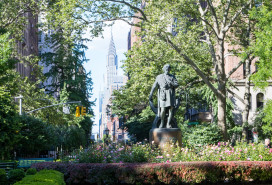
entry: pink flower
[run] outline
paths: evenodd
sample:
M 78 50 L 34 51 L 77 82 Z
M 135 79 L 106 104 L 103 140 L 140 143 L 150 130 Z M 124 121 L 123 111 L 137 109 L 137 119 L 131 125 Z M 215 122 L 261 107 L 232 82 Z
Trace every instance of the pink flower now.
M 262 159 L 263 158 L 262 155 L 260 155 L 258 156 Z
M 270 154 L 272 151 L 272 147 L 269 151 Z
M 170 163 L 169 159 L 168 161 L 167 159 L 166 163 Z
M 158 156 L 155 158 L 160 159 L 164 158 L 162 157 L 164 156 Z
M 119 152 L 123 150 L 125 148 L 119 148 L 118 150 Z

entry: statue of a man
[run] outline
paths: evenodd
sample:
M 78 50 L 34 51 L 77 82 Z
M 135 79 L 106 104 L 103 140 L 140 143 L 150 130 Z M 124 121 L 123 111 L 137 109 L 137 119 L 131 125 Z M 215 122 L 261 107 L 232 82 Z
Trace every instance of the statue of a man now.
M 166 110 L 169 110 L 166 128 L 171 128 L 171 124 L 170 123 L 172 119 L 173 115 L 173 111 L 176 103 L 175 92 L 175 88 L 179 87 L 178 86 L 178 83 L 174 75 L 169 74 L 170 70 L 170 65 L 166 64 L 163 68 L 164 73 L 157 76 L 156 79 L 155 83 L 153 84 L 149 97 L 149 99 L 152 103 L 153 98 L 152 97 L 155 89 L 158 87 L 158 115 L 161 119 L 161 123 L 159 127 L 160 128 L 166 127 L 165 126 L 165 120 Z

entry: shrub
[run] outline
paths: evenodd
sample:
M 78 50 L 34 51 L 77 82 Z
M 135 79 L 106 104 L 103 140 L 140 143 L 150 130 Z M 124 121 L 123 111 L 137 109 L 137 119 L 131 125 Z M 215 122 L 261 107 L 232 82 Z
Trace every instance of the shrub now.
M 200 145 L 213 144 L 217 143 L 217 142 L 222 140 L 222 135 L 219 128 L 216 124 L 212 123 L 211 124 L 207 123 L 201 123 L 203 124 L 196 125 L 192 127 L 183 129 L 183 137 L 182 139 L 185 146 L 191 146 Z
M 13 169 L 15 170 L 10 170 L 8 173 L 8 178 L 10 183 L 12 184 L 18 181 L 19 181 L 25 177 L 25 173 L 23 169 Z
M 250 181 L 261 183 L 270 182 L 272 179 L 272 161 L 231 161 L 229 162 L 185 162 L 163 163 L 135 163 L 109 164 L 101 163 L 103 164 L 87 163 L 82 164 L 72 163 L 36 163 L 31 166 L 38 170 L 45 169 L 53 169 L 58 170 L 65 174 L 65 179 L 67 184 L 146 184 L 173 184 L 190 183 L 188 184 L 204 183 L 208 184 L 215 183 L 222 183 L 226 181 L 230 183 L 237 183 L 252 182 Z
M 0 169 L 0 184 L 2 185 L 3 183 L 3 185 L 8 183 L 7 177 L 6 173 L 4 169 Z
M 25 184 L 34 185 L 38 185 L 36 184 L 43 185 L 65 185 L 63 174 L 57 171 L 53 170 L 41 170 L 41 171 L 35 174 L 36 175 L 31 175 L 27 176 L 20 181 L 14 184 L 17 185 Z
M 29 168 L 26 172 L 26 175 L 35 175 L 37 172 L 37 170 L 33 168 Z

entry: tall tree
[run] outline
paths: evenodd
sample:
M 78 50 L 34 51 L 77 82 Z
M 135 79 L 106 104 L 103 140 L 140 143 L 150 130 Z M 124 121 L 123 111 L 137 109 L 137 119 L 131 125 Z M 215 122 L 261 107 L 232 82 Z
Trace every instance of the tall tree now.
M 256 29 L 254 31 L 256 38 L 256 42 L 252 45 L 252 49 L 254 53 L 254 55 L 258 57 L 258 60 L 256 64 L 257 68 L 257 72 L 252 76 L 252 80 L 256 88 L 260 89 L 265 90 L 271 85 L 272 73 L 272 59 L 271 61 L 272 55 L 271 49 L 272 43 L 272 35 L 271 31 L 272 21 L 272 6 L 270 1 L 262 1 L 262 6 L 257 7 L 251 11 L 251 18 L 257 21 L 256 25 Z M 263 110 L 264 114 L 262 121 L 263 123 L 262 127 L 263 131 L 267 137 L 271 137 L 271 133 L 272 111 L 272 100 L 268 100 L 265 105 Z

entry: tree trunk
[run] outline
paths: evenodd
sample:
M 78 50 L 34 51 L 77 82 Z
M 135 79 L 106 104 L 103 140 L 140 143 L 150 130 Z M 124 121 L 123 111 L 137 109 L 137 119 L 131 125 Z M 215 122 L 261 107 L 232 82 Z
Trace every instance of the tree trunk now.
M 249 109 L 250 103 L 249 105 L 250 95 L 250 70 L 251 62 L 250 60 L 246 60 L 245 65 L 245 85 L 244 102 L 244 108 L 242 116 L 242 118 L 243 124 L 242 122 L 243 131 L 242 136 L 243 134 L 243 139 L 246 140 L 247 138 L 247 131 L 248 121 L 249 113 Z
M 217 96 L 218 104 L 218 125 L 222 132 L 224 141 L 227 141 L 228 139 L 227 129 L 226 124 L 226 92 L 224 88 L 223 90 L 221 90 L 219 95 Z
M 218 63 L 217 67 L 218 67 L 216 71 L 218 80 L 218 89 L 217 93 L 218 107 L 218 125 L 222 132 L 224 141 L 227 141 L 228 139 L 227 129 L 226 124 L 226 80 L 225 70 L 224 51 L 224 37 L 222 34 L 218 42 L 218 60 L 217 58 Z
M 242 116 L 242 122 L 243 120 L 242 126 L 243 130 L 242 135 L 243 140 L 245 140 L 246 141 L 248 139 L 247 134 L 248 125 L 249 109 L 250 103 L 249 105 L 250 97 L 250 74 L 251 60 L 249 59 L 248 58 L 245 62 L 245 85 L 244 102 L 244 108 Z M 251 28 L 250 19 L 248 19 L 247 36 L 248 38 L 247 43 L 248 47 L 250 44 L 250 40 L 252 40 Z M 251 1 L 250 6 L 250 10 L 252 7 L 253 2 Z

